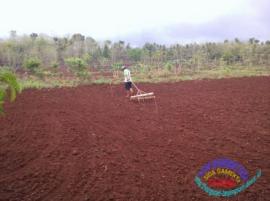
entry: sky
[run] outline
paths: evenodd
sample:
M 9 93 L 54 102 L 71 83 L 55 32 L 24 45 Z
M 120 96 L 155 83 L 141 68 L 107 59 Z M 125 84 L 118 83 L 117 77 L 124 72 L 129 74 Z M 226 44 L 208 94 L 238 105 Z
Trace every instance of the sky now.
M 270 0 L 161 0 L 67 0 L 2 0 L 1 4 L 0 21 L 0 38 L 8 37 L 11 30 L 16 30 L 19 35 L 25 34 L 29 34 L 33 32 L 46 34 L 52 36 L 67 36 L 77 33 L 92 37 L 97 40 L 124 40 L 132 45 L 137 46 L 144 44 L 146 42 L 153 42 L 165 44 L 213 41 L 222 41 L 225 39 L 230 39 L 239 38 L 243 40 L 253 37 L 263 40 L 270 40 Z

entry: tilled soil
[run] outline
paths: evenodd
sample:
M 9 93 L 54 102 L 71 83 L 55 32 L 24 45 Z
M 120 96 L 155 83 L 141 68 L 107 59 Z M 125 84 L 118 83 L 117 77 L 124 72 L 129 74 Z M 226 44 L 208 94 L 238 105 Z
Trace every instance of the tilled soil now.
M 138 84 L 144 91 L 154 91 L 157 97 L 156 102 L 150 101 L 134 103 L 125 98 L 124 86 L 96 85 L 71 88 L 32 90 L 26 90 L 19 95 L 15 103 L 6 103 L 5 108 L 6 115 L 0 118 L 0 201 L 30 201 L 35 200 L 54 201 L 58 200 L 69 201 L 151 201 L 227 200 L 227 198 L 218 198 L 210 197 L 195 184 L 194 179 L 201 167 L 207 162 L 220 157 L 226 157 L 241 163 L 249 172 L 250 177 L 254 176 L 258 169 L 262 169 L 262 175 L 256 183 L 229 200 L 253 201 L 270 200 L 270 77 L 255 77 L 249 78 L 191 81 L 164 84 Z

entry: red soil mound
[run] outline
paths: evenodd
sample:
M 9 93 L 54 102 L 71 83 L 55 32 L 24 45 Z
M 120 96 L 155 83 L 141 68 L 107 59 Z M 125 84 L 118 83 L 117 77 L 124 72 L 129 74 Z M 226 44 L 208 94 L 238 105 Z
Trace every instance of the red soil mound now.
M 91 201 L 108 200 L 130 201 L 207 200 L 215 200 L 196 186 L 194 179 L 201 166 L 215 158 L 226 157 L 241 163 L 249 171 L 250 177 L 254 176 L 257 169 L 262 169 L 262 175 L 255 184 L 230 200 L 269 200 L 270 194 L 270 145 L 270 77 L 249 78 L 194 81 L 190 81 L 171 84 L 145 84 L 139 86 L 146 91 L 154 91 L 157 97 L 157 111 L 154 102 L 140 103 L 132 103 L 124 98 L 125 94 L 123 86 L 115 86 L 111 89 L 109 85 L 87 86 L 72 88 L 33 90 L 27 90 L 20 94 L 15 103 L 5 105 L 6 116 L 0 120 L 0 201 L 44 200 L 51 201 L 55 200 L 72 201 L 87 200 Z

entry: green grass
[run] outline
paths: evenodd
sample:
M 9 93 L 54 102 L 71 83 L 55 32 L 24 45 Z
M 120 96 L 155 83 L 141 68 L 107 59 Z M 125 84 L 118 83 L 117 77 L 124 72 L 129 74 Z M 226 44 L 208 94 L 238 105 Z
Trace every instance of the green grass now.
M 218 78 L 235 77 L 242 77 L 257 76 L 270 75 L 270 67 L 269 69 L 263 68 L 242 68 L 228 67 L 224 67 L 222 68 L 215 69 L 213 70 L 202 70 L 195 74 L 195 77 L 212 78 Z
M 112 80 L 113 79 L 107 79 L 103 77 L 102 77 L 98 79 L 93 81 L 94 84 L 110 84 Z
M 50 79 L 45 81 L 42 79 L 40 79 L 32 77 L 28 79 L 19 79 L 19 82 L 22 88 L 22 89 L 33 88 L 39 89 L 44 88 L 48 88 L 65 87 L 73 87 L 78 85 L 81 83 L 77 80 L 59 79 Z
M 235 77 L 240 77 L 261 76 L 270 76 L 270 68 L 262 67 L 254 67 L 250 68 L 242 67 L 232 67 L 229 66 L 225 67 L 221 67 L 213 69 L 204 69 L 195 71 L 191 71 L 189 70 L 183 71 L 179 74 L 169 73 L 164 70 L 166 72 L 152 72 L 152 76 L 151 77 L 140 75 L 142 74 L 134 75 L 134 81 L 141 82 L 150 82 L 154 83 L 163 82 L 174 82 L 186 80 L 212 79 L 217 79 Z
M 262 67 L 249 67 L 251 68 L 243 67 L 236 67 L 227 66 L 211 69 L 203 69 L 194 71 L 190 70 L 185 70 L 178 74 L 176 74 L 165 69 L 163 70 L 154 70 L 146 72 L 132 72 L 132 75 L 134 82 L 149 83 L 172 82 L 175 82 L 187 80 L 210 79 L 217 79 L 233 77 L 239 77 L 262 76 L 270 76 L 270 68 Z M 103 77 L 102 76 L 95 80 L 89 79 L 80 79 L 79 77 L 67 78 L 63 76 L 58 75 L 52 72 L 49 72 L 41 77 L 37 76 L 29 76 L 25 78 L 20 78 L 18 79 L 22 89 L 31 88 L 38 88 L 36 89 L 44 88 L 67 87 L 74 87 L 79 85 L 92 84 L 110 84 L 108 83 L 117 84 L 122 83 L 123 79 L 122 71 L 121 71 L 115 79 Z

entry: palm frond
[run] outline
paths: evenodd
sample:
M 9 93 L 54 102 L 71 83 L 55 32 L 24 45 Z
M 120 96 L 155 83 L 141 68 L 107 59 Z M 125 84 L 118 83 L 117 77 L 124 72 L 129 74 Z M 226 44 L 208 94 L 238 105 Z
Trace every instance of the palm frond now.
M 21 92 L 21 88 L 18 82 L 17 81 L 16 77 L 12 72 L 8 71 L 0 71 L 0 84 L 3 85 L 0 89 L 0 115 L 3 115 L 3 106 L 7 92 L 6 94 L 6 90 L 9 90 L 10 92 L 10 101 L 14 101 L 16 98 L 17 93 L 19 93 Z
M 10 91 L 10 101 L 14 101 L 16 98 L 17 93 L 20 93 L 21 89 L 19 83 L 17 81 L 16 77 L 13 73 L 8 71 L 3 71 L 5 72 L 0 72 L 0 82 L 2 82 L 7 85 L 7 87 Z M 5 95 L 5 93 L 1 95 L 4 97 Z
M 5 91 L 0 89 L 0 115 L 3 114 L 3 108 L 4 100 L 6 92 Z

